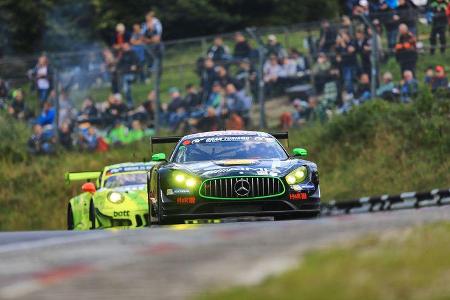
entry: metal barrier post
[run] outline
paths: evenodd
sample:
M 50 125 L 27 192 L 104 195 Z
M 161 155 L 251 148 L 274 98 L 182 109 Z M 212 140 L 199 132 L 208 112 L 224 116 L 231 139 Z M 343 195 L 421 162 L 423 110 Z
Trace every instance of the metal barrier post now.
M 258 45 L 258 63 L 257 70 L 258 92 L 258 99 L 260 110 L 260 120 L 259 125 L 260 129 L 266 128 L 265 104 L 264 89 L 265 91 L 264 76 L 264 65 L 266 50 L 263 42 L 260 37 L 256 33 L 254 28 L 247 28 L 246 30 L 252 38 L 254 38 Z

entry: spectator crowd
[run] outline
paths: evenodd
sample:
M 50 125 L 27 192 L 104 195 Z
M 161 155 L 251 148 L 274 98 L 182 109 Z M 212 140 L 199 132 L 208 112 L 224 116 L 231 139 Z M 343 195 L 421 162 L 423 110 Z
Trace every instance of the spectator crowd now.
M 420 86 L 428 86 L 431 91 L 448 90 L 448 79 L 443 65 L 428 66 L 423 83 L 418 83 L 416 67 L 419 53 L 427 51 L 432 55 L 446 52 L 446 35 L 450 17 L 450 4 L 448 0 L 430 0 L 425 11 L 410 0 L 346 0 L 345 5 L 346 13 L 337 24 L 324 19 L 320 23 L 320 35 L 309 32 L 305 42 L 305 51 L 285 47 L 274 34 L 268 34 L 256 47 L 243 32 L 236 32 L 233 37 L 234 43 L 225 43 L 221 36 L 216 36 L 207 51 L 196 61 L 197 84 L 187 84 L 182 91 L 177 85 L 168 90 L 169 99 L 165 99 L 157 106 L 156 91 L 150 91 L 145 99 L 133 99 L 132 86 L 137 80 L 147 84 L 161 75 L 164 46 L 162 41 L 163 27 L 153 12 L 147 13 L 143 22 L 133 24 L 130 31 L 123 22 L 116 25 L 109 46 L 102 51 L 101 56 L 88 55 L 87 60 L 84 87 L 89 88 L 98 81 L 110 83 L 111 91 L 107 99 L 85 98 L 81 106 L 76 109 L 71 96 L 73 82 L 55 83 L 55 70 L 47 55 L 41 55 L 29 74 L 38 102 L 30 106 L 24 89 L 10 89 L 6 82 L 0 79 L 0 106 L 13 117 L 29 124 L 34 130 L 27 144 L 30 153 L 43 154 L 54 153 L 59 147 L 87 151 L 107 151 L 109 147 L 132 143 L 154 134 L 155 116 L 158 111 L 160 125 L 167 127 L 172 132 L 194 132 L 215 130 L 252 128 L 252 107 L 263 81 L 265 98 L 272 98 L 287 94 L 291 102 L 279 119 L 282 129 L 305 126 L 309 121 L 324 121 L 332 115 L 346 113 L 353 107 L 377 98 L 404 103 L 412 102 Z M 419 20 L 430 24 L 429 46 L 426 50 L 418 40 Z M 382 73 L 380 78 L 372 78 L 374 69 L 394 60 L 399 68 Z M 263 65 L 257 64 L 262 56 Z

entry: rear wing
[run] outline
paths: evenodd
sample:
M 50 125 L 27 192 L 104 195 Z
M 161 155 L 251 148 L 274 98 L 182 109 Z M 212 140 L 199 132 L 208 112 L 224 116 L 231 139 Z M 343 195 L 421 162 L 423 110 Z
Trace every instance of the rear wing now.
M 153 153 L 153 145 L 160 144 L 170 144 L 177 143 L 184 137 L 182 136 L 169 136 L 167 137 L 152 137 L 151 140 L 151 153 Z M 275 138 L 279 140 L 287 140 L 289 146 L 289 139 L 288 132 L 279 132 L 277 133 L 271 133 L 271 135 Z
M 184 137 L 180 136 L 169 136 L 167 137 L 152 137 L 151 140 L 151 153 L 153 153 L 153 146 L 157 144 L 170 144 L 177 143 Z
M 66 183 L 70 183 L 74 181 L 90 181 L 97 180 L 100 176 L 102 172 L 98 171 L 99 172 L 93 171 L 91 172 L 69 172 L 65 173 L 65 179 Z

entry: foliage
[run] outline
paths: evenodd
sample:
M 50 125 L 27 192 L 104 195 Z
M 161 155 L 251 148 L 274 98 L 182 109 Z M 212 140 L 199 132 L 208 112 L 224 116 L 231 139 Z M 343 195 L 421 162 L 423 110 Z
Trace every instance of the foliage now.
M 16 0 L 2 0 L 0 4 L 0 40 L 5 40 L 7 49 L 2 49 L 6 52 L 18 52 L 27 53 L 42 50 L 52 51 L 57 50 L 74 50 L 84 48 L 91 42 L 98 41 L 100 36 L 108 44 L 117 22 L 124 22 L 130 30 L 132 23 L 142 23 L 145 15 L 149 10 L 154 9 L 164 25 L 164 39 L 184 38 L 188 37 L 226 32 L 252 26 L 262 26 L 288 24 L 306 21 L 313 21 L 326 17 L 335 17 L 339 1 L 321 0 L 304 0 L 300 2 L 293 0 L 256 0 L 252 1 L 236 0 L 169 0 L 161 1 L 137 0 L 130 2 L 115 0 L 83 0 L 75 2 L 68 0 L 42 0 L 38 1 Z

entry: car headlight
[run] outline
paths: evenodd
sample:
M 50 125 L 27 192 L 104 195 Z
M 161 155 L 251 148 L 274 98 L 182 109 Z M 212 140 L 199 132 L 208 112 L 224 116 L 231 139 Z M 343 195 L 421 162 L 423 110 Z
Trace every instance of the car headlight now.
M 297 184 L 302 182 L 307 178 L 308 174 L 308 169 L 304 166 L 303 166 L 294 170 L 288 174 L 285 178 L 287 183 L 291 185 Z
M 117 204 L 123 202 L 124 198 L 122 194 L 118 192 L 110 192 L 107 197 L 109 201 L 115 204 Z
M 175 187 L 181 188 L 185 187 L 190 188 L 188 189 L 194 188 L 199 184 L 200 180 L 194 176 L 191 175 L 187 173 L 180 171 L 174 171 L 172 175 L 173 180 L 172 181 L 172 185 Z

